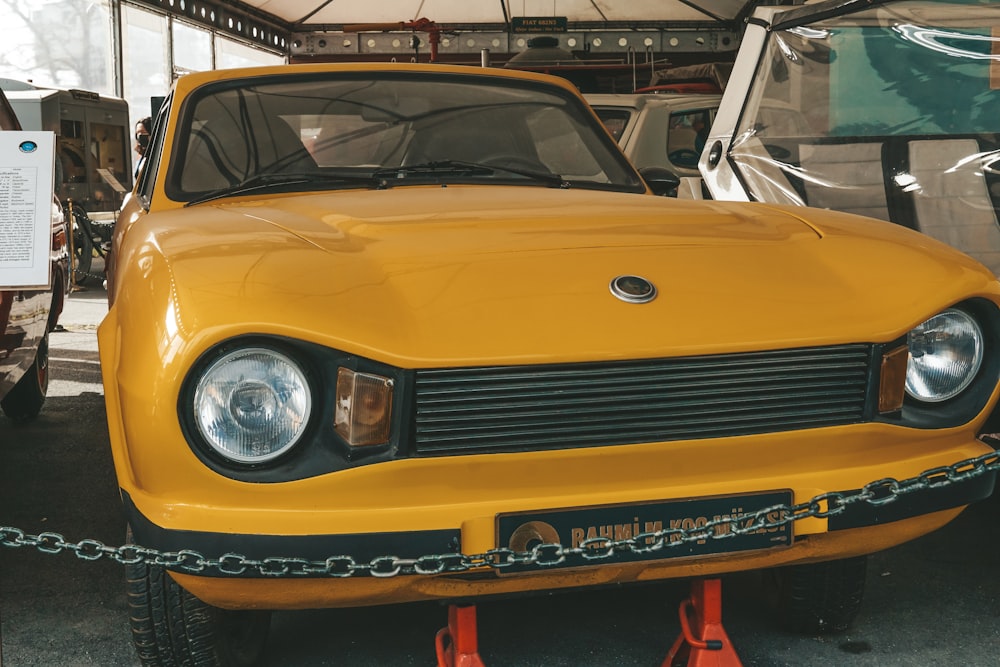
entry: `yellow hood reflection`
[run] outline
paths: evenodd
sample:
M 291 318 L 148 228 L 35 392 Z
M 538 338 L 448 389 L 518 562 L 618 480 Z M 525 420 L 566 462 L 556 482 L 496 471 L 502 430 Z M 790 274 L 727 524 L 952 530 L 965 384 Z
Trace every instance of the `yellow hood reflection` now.
M 899 227 L 824 211 L 723 203 L 697 204 L 649 196 L 528 188 L 449 186 L 312 194 L 221 201 L 162 213 L 139 223 L 150 225 L 132 256 L 146 258 L 146 287 L 156 285 L 154 298 L 174 301 L 175 330 L 277 333 L 294 336 L 405 367 L 653 357 L 788 347 L 894 338 L 931 314 L 927 305 L 936 301 L 944 308 L 976 285 L 991 290 L 979 265 L 931 240 Z M 659 294 L 648 304 L 627 303 L 613 296 L 608 284 L 620 275 L 637 275 L 654 284 Z M 899 269 L 919 261 L 920 275 Z

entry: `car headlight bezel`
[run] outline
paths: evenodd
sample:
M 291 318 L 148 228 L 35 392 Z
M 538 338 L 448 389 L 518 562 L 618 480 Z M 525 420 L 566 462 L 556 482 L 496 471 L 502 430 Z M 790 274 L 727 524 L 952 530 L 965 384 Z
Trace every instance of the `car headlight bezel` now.
M 193 425 L 202 441 L 213 454 L 230 463 L 241 465 L 260 465 L 279 459 L 301 442 L 311 420 L 313 408 L 313 389 L 304 368 L 288 354 L 267 345 L 249 345 L 236 347 L 223 352 L 202 367 L 192 379 L 190 412 Z
M 876 420 L 922 429 L 933 429 L 957 427 L 970 422 L 982 413 L 997 388 L 1000 377 L 1000 306 L 985 298 L 973 297 L 945 308 L 912 327 L 917 330 L 927 322 L 949 310 L 958 310 L 974 320 L 982 333 L 982 358 L 976 373 L 970 373 L 970 380 L 958 391 L 944 400 L 933 401 L 921 400 L 906 392 L 904 386 L 899 386 L 897 390 L 902 399 L 902 405 L 895 411 L 885 412 L 876 407 Z M 879 346 L 881 356 L 907 344 L 909 337 L 909 331 L 899 339 Z M 900 372 L 896 381 L 905 382 L 905 374 L 909 369 L 909 352 L 905 369 Z M 884 393 L 885 386 L 878 390 Z
M 970 386 L 981 369 L 985 354 L 985 336 L 982 327 L 974 316 L 959 308 L 948 308 L 929 318 L 908 332 L 907 345 L 909 352 L 906 374 L 905 391 L 912 399 L 925 403 L 942 403 L 958 396 Z
M 223 339 L 207 347 L 189 367 L 180 386 L 177 401 L 177 411 L 180 428 L 188 447 L 203 464 L 220 475 L 237 480 L 256 483 L 270 483 L 299 480 L 380 461 L 386 461 L 406 455 L 400 450 L 405 426 L 401 407 L 407 399 L 412 372 L 308 341 L 284 336 L 255 333 Z M 194 408 L 196 389 L 203 373 L 221 358 L 236 351 L 256 347 L 272 350 L 298 365 L 308 382 L 312 409 L 307 424 L 295 444 L 276 456 L 250 462 L 241 462 L 225 456 L 214 448 L 199 428 Z M 393 393 L 385 424 L 389 435 L 359 446 L 344 437 L 336 428 L 336 397 L 338 377 L 344 367 L 358 374 L 381 379 Z

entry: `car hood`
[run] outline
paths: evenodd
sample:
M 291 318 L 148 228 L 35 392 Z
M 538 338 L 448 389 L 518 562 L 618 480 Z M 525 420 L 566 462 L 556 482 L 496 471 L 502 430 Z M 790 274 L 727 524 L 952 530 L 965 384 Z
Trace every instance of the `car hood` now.
M 973 289 L 992 290 L 992 276 L 970 259 L 926 237 L 889 224 L 826 211 L 718 202 L 689 202 L 649 196 L 533 188 L 450 186 L 311 194 L 219 202 L 145 216 L 146 232 L 127 236 L 144 239 L 121 264 L 147 272 L 142 282 L 122 280 L 121 285 L 134 285 L 131 302 L 148 301 L 150 289 L 177 321 L 164 324 L 164 331 L 218 339 L 248 331 L 294 336 L 404 367 L 654 357 L 892 339 Z M 659 293 L 649 304 L 626 303 L 611 294 L 610 281 L 621 275 L 639 275 L 655 285 Z

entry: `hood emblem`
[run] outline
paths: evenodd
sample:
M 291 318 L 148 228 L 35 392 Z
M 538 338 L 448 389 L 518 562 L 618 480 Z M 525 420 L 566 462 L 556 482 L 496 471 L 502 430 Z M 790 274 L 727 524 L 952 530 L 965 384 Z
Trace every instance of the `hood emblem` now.
M 610 284 L 610 291 L 617 298 L 628 303 L 646 303 L 651 301 L 657 296 L 657 291 L 654 285 L 650 282 L 642 277 L 630 275 L 622 275 L 614 278 Z

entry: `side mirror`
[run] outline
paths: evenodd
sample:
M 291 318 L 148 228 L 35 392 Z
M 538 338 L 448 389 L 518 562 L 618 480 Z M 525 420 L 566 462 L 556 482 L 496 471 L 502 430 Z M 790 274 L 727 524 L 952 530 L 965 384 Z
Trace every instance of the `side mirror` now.
M 678 188 L 681 182 L 679 177 L 674 173 L 668 169 L 661 167 L 646 167 L 638 171 L 655 195 L 676 197 Z

